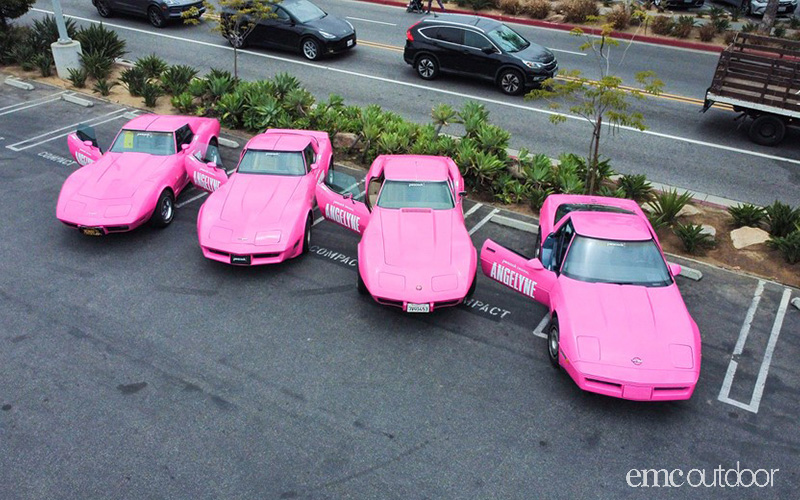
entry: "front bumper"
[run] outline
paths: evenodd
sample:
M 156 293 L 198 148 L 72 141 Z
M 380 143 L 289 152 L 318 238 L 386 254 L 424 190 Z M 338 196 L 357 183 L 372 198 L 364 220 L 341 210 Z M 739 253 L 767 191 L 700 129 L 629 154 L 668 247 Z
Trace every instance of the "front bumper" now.
M 201 248 L 205 258 L 232 265 L 245 266 L 254 266 L 280 263 L 288 259 L 299 256 L 302 251 L 302 237 L 287 248 L 276 245 L 266 246 L 258 246 L 250 244 L 227 244 L 214 242 L 207 245 L 201 243 Z
M 636 401 L 663 401 L 686 400 L 690 399 L 696 386 L 697 376 L 693 370 L 689 369 L 659 370 L 645 370 L 610 367 L 594 363 L 579 362 L 573 363 L 561 355 L 561 364 L 579 387 L 583 390 L 618 398 Z M 607 376 L 612 370 L 614 376 Z
M 206 9 L 202 2 L 199 2 L 187 5 L 171 6 L 166 9 L 165 16 L 170 20 L 181 20 L 183 17 L 183 13 L 189 10 L 193 7 L 197 9 L 198 13 L 194 18 L 198 18 L 205 13 Z
M 332 54 L 344 52 L 355 48 L 357 44 L 357 38 L 355 32 L 354 33 L 337 40 L 324 40 L 322 49 L 327 54 Z
M 558 71 L 558 66 L 556 62 L 542 69 L 526 69 L 525 74 L 525 87 L 532 87 L 541 84 L 541 82 L 547 79 L 555 77 Z

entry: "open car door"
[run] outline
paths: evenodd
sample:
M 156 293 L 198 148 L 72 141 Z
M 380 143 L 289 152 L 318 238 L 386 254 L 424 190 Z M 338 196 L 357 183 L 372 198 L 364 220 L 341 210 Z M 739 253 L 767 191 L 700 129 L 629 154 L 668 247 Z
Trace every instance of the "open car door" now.
M 358 182 L 355 177 L 336 171 L 331 167 L 323 183 L 316 184 L 316 201 L 322 213 L 323 217 L 361 235 L 368 223 L 371 214 L 363 201 L 363 195 L 360 191 Z
M 228 181 L 228 176 L 226 170 L 219 164 L 214 161 L 204 162 L 191 155 L 185 157 L 184 164 L 188 177 L 195 186 L 202 190 L 209 192 L 213 192 Z
M 67 140 L 70 152 L 73 158 L 82 166 L 92 163 L 98 160 L 103 154 L 98 145 L 95 132 L 92 127 L 82 125 L 73 133 L 68 135 Z
M 482 271 L 488 277 L 548 307 L 550 306 L 550 292 L 556 280 L 556 273 L 544 268 L 538 259 L 529 259 L 511 250 L 505 248 L 488 238 L 481 249 L 480 257 Z

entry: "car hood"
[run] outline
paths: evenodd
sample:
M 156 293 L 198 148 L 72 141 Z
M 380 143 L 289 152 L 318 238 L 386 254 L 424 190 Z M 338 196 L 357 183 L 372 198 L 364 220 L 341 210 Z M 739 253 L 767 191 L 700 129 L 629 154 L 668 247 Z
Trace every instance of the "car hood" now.
M 108 153 L 99 160 L 80 169 L 80 175 L 70 177 L 66 183 L 77 182 L 82 184 L 74 190 L 80 195 L 88 198 L 101 200 L 110 199 L 122 199 L 131 198 L 144 181 L 157 180 L 169 171 L 168 166 L 170 162 L 176 161 L 173 156 L 157 156 L 141 153 Z
M 234 174 L 229 181 L 210 197 L 205 208 L 206 215 L 230 224 L 238 228 L 242 228 L 252 225 L 259 225 L 258 229 L 264 229 L 278 224 L 292 196 L 302 180 L 302 176 L 263 175 L 255 174 Z
M 308 26 L 318 30 L 323 31 L 336 36 L 346 36 L 352 34 L 354 30 L 345 20 L 329 14 L 324 17 L 316 20 L 305 23 Z
M 569 330 L 577 346 L 579 359 L 626 367 L 639 366 L 644 369 L 693 368 L 694 354 L 699 352 L 693 322 L 675 283 L 666 287 L 651 287 L 597 283 L 589 283 L 573 280 L 562 275 L 560 279 L 565 304 L 575 304 L 566 318 L 563 314 L 560 319 L 569 322 Z M 641 363 L 634 362 L 634 358 L 639 358 Z
M 551 51 L 544 47 L 535 43 L 531 43 L 528 47 L 518 52 L 512 53 L 512 55 L 524 60 L 535 62 L 549 63 L 555 59 L 554 55 Z
M 446 269 L 452 264 L 452 257 L 454 210 L 434 210 L 426 208 L 404 208 L 400 209 L 378 209 L 369 224 L 380 224 L 380 236 L 382 244 L 385 265 L 410 269 L 423 268 Z

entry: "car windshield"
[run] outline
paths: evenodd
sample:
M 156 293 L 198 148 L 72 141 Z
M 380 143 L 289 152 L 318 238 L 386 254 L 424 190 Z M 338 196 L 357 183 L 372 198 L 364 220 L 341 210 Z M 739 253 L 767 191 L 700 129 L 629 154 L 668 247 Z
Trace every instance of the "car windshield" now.
M 302 152 L 287 152 L 277 151 L 255 150 L 250 149 L 246 151 L 238 167 L 238 173 L 296 176 L 301 176 L 306 174 L 305 165 Z
M 407 208 L 428 208 L 437 210 L 454 208 L 454 202 L 447 182 L 388 181 L 387 181 L 383 185 L 377 204 L 379 207 L 392 209 Z
M 142 153 L 159 156 L 168 156 L 176 153 L 174 134 L 170 132 L 151 132 L 135 130 L 127 130 L 123 129 L 117 137 L 110 149 L 111 152 L 123 153 L 132 152 Z
M 292 16 L 296 18 L 298 22 L 305 23 L 323 18 L 327 15 L 327 14 L 315 5 L 305 0 L 300 0 L 293 2 L 289 2 L 282 4 L 283 8 L 287 10 Z
M 489 32 L 488 33 L 489 38 L 507 52 L 517 52 L 529 46 L 531 44 L 520 35 L 506 25 L 502 25 L 496 29 Z
M 672 283 L 666 264 L 654 240 L 638 241 L 624 241 L 597 239 L 576 235 L 569 249 L 561 271 L 566 276 L 579 281 L 636 285 L 652 287 L 667 286 Z

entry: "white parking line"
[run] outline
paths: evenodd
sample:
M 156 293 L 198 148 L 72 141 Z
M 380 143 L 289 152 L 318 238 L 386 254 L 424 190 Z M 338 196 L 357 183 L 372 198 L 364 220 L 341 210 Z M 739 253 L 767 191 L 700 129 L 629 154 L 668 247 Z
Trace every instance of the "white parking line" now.
M 201 192 L 201 193 L 180 203 L 175 204 L 176 208 L 180 208 L 189 204 L 208 195 L 210 193 L 205 192 Z
M 484 206 L 479 202 L 474 205 L 465 213 L 464 214 L 464 219 L 465 219 L 475 212 L 482 206 Z
M 778 339 L 788 305 L 791 294 L 791 290 L 787 287 L 784 291 L 776 316 L 762 363 L 759 372 L 751 402 L 752 410 L 755 414 L 758 412 L 772 358 Z
M 434 87 L 427 84 L 416 84 L 343 69 L 334 67 L 240 49 L 239 53 L 292 64 L 310 67 L 381 82 L 394 84 L 419 90 L 452 96 L 541 114 L 562 116 L 571 120 L 584 121 L 582 117 L 524 105 L 483 97 L 478 95 L 462 93 Z M 800 160 L 747 150 L 648 130 L 641 130 L 628 126 L 619 126 L 617 129 L 638 133 L 734 153 L 793 164 L 800 165 Z M 233 51 L 233 47 L 202 41 L 104 22 L 104 26 L 146 34 L 152 36 L 165 38 L 228 51 Z M 65 17 L 95 24 L 100 24 L 97 20 L 70 15 L 65 15 Z M 53 15 L 52 11 L 34 8 L 32 11 Z
M 0 108 L 0 116 L 2 116 L 22 110 L 60 100 L 60 96 L 67 91 L 63 91 L 52 94 L 29 101 L 22 102 Z
M 473 234 L 485 224 L 496 214 L 499 212 L 499 209 L 495 208 L 486 216 L 477 223 L 473 228 L 469 230 L 469 235 Z
M 312 224 L 312 226 L 315 226 L 324 220 L 324 217 L 318 217 Z
M 548 323 L 550 319 L 549 315 L 545 315 L 537 326 L 533 331 L 533 334 L 538 337 L 546 339 L 548 334 L 545 334 L 543 330 Z
M 113 116 L 128 111 L 124 108 L 122 108 L 91 119 L 79 122 L 29 138 L 7 146 L 5 147 L 14 151 L 20 151 L 25 150 L 70 134 L 78 125 L 85 124 L 98 125 L 124 117 L 122 116 Z M 28 144 L 27 143 L 45 137 L 49 136 L 52 134 L 59 134 L 52 137 Z M 97 121 L 108 116 L 112 117 L 104 120 Z M 26 144 L 24 147 L 20 145 Z
M 354 20 L 359 21 L 377 24 L 392 26 L 397 26 L 397 24 L 371 20 L 360 18 L 347 16 L 346 19 Z

